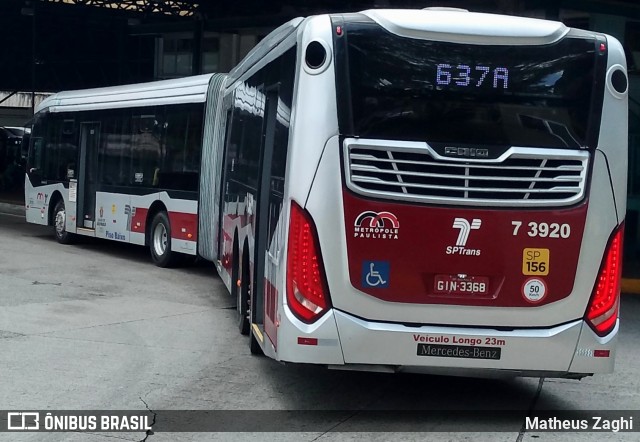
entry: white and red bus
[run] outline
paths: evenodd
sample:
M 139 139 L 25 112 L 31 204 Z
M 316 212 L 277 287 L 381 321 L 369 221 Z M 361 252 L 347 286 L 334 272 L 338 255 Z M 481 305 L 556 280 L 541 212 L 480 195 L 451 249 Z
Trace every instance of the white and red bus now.
M 149 246 L 154 262 L 161 266 L 172 265 L 180 254 L 196 255 L 198 232 L 198 197 L 207 95 L 215 94 L 224 79 L 223 75 L 205 75 L 153 83 L 57 93 L 45 100 L 36 110 L 31 139 L 25 186 L 26 216 L 28 222 L 55 226 L 56 237 L 60 243 L 71 243 L 77 234 Z
M 239 329 L 250 334 L 251 350 L 284 362 L 322 364 L 329 368 L 483 375 L 513 375 L 579 378 L 613 370 L 617 339 L 623 227 L 626 207 L 627 79 L 624 51 L 614 37 L 565 27 L 562 23 L 527 18 L 437 10 L 372 10 L 351 14 L 324 15 L 292 20 L 269 35 L 226 77 L 221 77 L 207 99 L 197 211 L 200 227 L 194 240 L 199 254 L 215 262 L 225 284 L 237 300 Z M 144 242 L 154 245 L 153 228 Z M 28 179 L 31 192 L 40 192 Z M 166 231 L 175 232 L 172 219 Z

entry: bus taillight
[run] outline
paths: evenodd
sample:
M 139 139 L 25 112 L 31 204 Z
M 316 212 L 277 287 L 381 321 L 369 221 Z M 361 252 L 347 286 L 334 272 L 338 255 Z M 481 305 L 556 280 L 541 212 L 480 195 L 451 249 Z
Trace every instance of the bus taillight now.
M 586 316 L 587 322 L 599 336 L 604 336 L 614 329 L 618 317 L 620 293 L 620 283 L 622 263 L 622 253 L 624 225 L 621 225 L 612 237 L 605 252 L 602 264 L 587 311 Z
M 315 226 L 309 214 L 296 203 L 292 201 L 288 242 L 287 267 L 287 298 L 290 309 L 300 320 L 309 323 L 313 322 L 323 315 L 330 307 L 330 300 Z

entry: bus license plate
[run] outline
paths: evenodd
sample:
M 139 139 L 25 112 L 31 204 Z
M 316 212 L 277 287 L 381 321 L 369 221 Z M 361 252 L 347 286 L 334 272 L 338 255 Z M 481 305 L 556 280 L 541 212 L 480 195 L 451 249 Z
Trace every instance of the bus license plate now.
M 434 294 L 459 295 L 459 296 L 472 295 L 489 295 L 489 278 L 487 277 L 459 275 L 436 275 L 434 282 Z

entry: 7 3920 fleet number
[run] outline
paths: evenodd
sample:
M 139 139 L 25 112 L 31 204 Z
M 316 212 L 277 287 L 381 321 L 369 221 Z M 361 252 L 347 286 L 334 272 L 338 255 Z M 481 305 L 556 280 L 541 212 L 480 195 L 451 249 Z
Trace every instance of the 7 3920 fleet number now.
M 566 239 L 570 237 L 571 231 L 570 225 L 568 224 L 550 223 L 552 224 L 545 223 L 529 222 L 526 227 L 525 231 L 529 237 L 554 238 L 559 238 Z M 513 231 L 513 236 L 517 236 L 519 232 L 520 228 L 523 224 L 523 221 L 512 221 Z

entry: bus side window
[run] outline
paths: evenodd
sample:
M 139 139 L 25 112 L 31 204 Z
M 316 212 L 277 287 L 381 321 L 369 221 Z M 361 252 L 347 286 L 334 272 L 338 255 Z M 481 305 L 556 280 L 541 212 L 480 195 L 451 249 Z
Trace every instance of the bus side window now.
M 156 117 L 155 111 L 154 114 L 138 115 L 134 115 L 132 119 L 133 136 L 132 141 L 132 175 L 131 184 L 138 186 L 151 187 L 152 185 L 156 169 L 160 163 L 161 153 L 161 147 L 160 143 L 162 126 Z
M 200 156 L 200 142 L 202 135 L 203 106 L 189 104 L 176 107 L 167 111 L 165 126 L 165 134 L 162 146 L 162 165 L 157 174 L 157 180 L 154 179 L 154 186 L 170 189 L 189 191 L 197 191 L 198 187 Z
M 28 171 L 31 178 L 33 184 L 40 184 L 42 180 L 42 169 L 44 156 L 43 145 L 43 139 L 39 137 L 37 138 L 31 138 L 31 147 L 29 152 L 28 163 Z
M 77 173 L 78 143 L 77 134 L 75 128 L 76 127 L 74 119 L 67 119 L 63 121 L 61 140 L 59 147 L 60 149 L 59 166 L 61 169 L 58 179 L 63 180 L 67 180 L 77 178 Z
M 292 48 L 280 57 L 276 65 L 278 70 L 274 72 L 279 83 L 277 98 L 276 122 L 274 134 L 274 147 L 270 175 L 270 202 L 268 236 L 267 247 L 273 252 L 278 251 L 271 249 L 281 247 L 284 242 L 282 225 L 278 231 L 278 223 L 281 213 L 284 199 L 286 164 L 288 150 L 291 112 L 296 60 L 296 49 Z
M 117 109 L 111 111 L 102 118 L 100 145 L 98 153 L 99 173 L 99 182 L 104 185 L 109 186 L 128 186 L 133 184 L 133 176 L 132 165 L 133 159 L 132 144 L 134 137 L 132 126 L 132 119 L 131 110 L 127 109 Z
M 247 82 L 237 88 L 234 106 L 232 129 L 232 134 L 230 140 L 231 145 L 237 145 L 237 152 L 236 161 L 229 166 L 245 187 L 255 190 L 258 186 L 260 159 L 262 144 L 262 129 L 264 118 L 265 97 L 261 86 L 258 87 Z M 249 80 L 257 83 L 261 79 L 257 76 Z
M 46 125 L 46 136 L 40 150 L 46 149 L 47 153 L 41 152 L 41 157 L 47 156 L 45 161 L 42 157 L 38 169 L 41 170 L 42 178 L 54 181 L 67 181 L 71 178 L 75 178 L 75 172 L 78 155 L 78 147 L 77 132 L 74 130 L 75 126 L 75 120 L 69 118 L 64 120 L 57 116 L 49 116 Z M 40 133 L 42 133 L 42 128 L 39 127 Z

